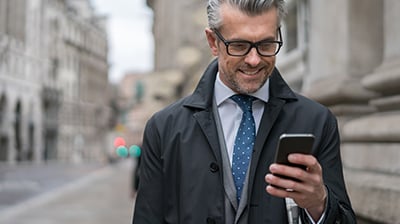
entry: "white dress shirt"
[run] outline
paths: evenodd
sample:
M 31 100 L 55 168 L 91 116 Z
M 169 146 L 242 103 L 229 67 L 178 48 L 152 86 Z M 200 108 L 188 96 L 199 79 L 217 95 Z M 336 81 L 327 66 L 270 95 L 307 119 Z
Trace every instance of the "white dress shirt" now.
M 219 113 L 227 149 L 230 163 L 232 164 L 232 158 L 235 139 L 241 120 L 243 112 L 238 104 L 229 98 L 233 95 L 237 94 L 224 84 L 221 80 L 218 72 L 215 84 L 214 93 L 215 98 Z M 269 96 L 269 79 L 264 86 L 256 92 L 250 95 L 258 98 L 253 103 L 252 110 L 253 108 L 253 115 L 256 125 L 256 133 L 257 133 L 261 119 L 264 109 L 265 102 L 268 102 Z
M 237 94 L 227 86 L 221 81 L 219 71 L 217 75 L 214 88 L 214 95 L 218 109 L 228 155 L 231 166 L 232 164 L 232 160 L 235 138 L 240 125 L 241 120 L 243 112 L 239 105 L 229 98 L 233 95 Z M 256 97 L 258 99 L 253 102 L 252 108 L 253 110 L 253 115 L 256 125 L 256 132 L 257 134 L 264 109 L 264 105 L 268 102 L 269 98 L 269 78 L 266 83 L 256 92 L 249 95 Z M 325 211 L 318 222 L 314 222 L 307 210 L 306 211 L 307 215 L 312 224 L 321 224 L 325 215 Z

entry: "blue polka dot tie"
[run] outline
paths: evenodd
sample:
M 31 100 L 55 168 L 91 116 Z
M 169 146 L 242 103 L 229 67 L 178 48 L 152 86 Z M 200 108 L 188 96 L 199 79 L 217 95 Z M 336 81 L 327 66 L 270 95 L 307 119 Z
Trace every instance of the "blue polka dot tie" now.
M 242 118 L 235 140 L 233 153 L 232 164 L 232 171 L 233 177 L 237 191 L 237 197 L 239 203 L 241 196 L 248 166 L 251 156 L 255 140 L 256 131 L 254 118 L 252 112 L 252 103 L 256 98 L 251 96 L 245 95 L 234 95 L 230 97 L 239 105 L 243 112 Z

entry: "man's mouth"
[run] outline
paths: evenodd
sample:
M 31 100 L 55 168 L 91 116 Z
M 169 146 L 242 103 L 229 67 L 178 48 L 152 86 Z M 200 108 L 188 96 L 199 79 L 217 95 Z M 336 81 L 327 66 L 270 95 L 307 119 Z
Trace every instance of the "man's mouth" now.
M 255 75 L 260 72 L 261 69 L 257 69 L 259 70 L 239 70 L 240 72 L 246 75 L 251 75 L 249 76 L 254 75 Z

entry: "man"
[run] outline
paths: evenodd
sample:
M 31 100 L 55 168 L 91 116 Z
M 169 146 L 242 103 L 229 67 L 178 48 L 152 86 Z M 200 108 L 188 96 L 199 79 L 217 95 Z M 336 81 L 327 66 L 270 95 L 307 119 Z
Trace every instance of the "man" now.
M 276 55 L 282 44 L 280 23 L 285 11 L 283 0 L 209 0 L 207 9 L 209 26 L 205 31 L 212 54 L 217 57 L 208 67 L 193 94 L 171 105 L 154 115 L 147 123 L 143 141 L 143 154 L 139 189 L 132 223 L 138 224 L 177 223 L 187 224 L 192 223 L 256 223 L 288 223 L 285 198 L 292 198 L 300 208 L 301 223 L 355 223 L 355 218 L 344 184 L 339 148 L 340 144 L 336 120 L 329 110 L 322 106 L 293 92 L 284 81 L 275 66 Z M 274 156 L 279 137 L 282 133 L 312 133 L 315 137 L 312 155 L 292 154 L 289 157 L 290 162 L 305 166 L 307 170 L 273 163 Z M 278 177 L 274 174 L 295 177 L 298 181 Z M 245 146 L 240 149 L 239 137 Z

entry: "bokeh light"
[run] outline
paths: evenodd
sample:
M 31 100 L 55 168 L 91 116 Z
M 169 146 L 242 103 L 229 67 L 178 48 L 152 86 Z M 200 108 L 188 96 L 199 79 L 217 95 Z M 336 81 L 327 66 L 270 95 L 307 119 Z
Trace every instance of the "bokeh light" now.
M 117 147 L 124 146 L 126 143 L 124 139 L 125 138 L 120 137 L 116 137 L 118 138 L 115 138 L 114 143 L 114 147 Z
M 128 156 L 128 149 L 124 146 L 119 146 L 116 150 L 116 154 L 121 157 L 125 157 L 124 158 Z
M 136 145 L 132 145 L 129 149 L 129 153 L 130 157 L 139 157 L 141 155 L 141 151 L 140 147 Z

